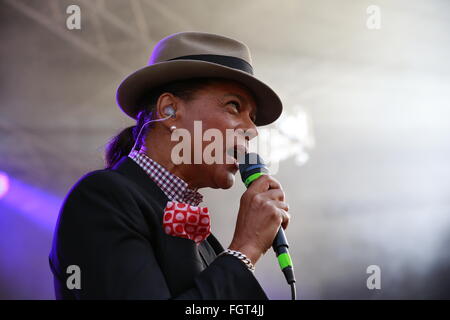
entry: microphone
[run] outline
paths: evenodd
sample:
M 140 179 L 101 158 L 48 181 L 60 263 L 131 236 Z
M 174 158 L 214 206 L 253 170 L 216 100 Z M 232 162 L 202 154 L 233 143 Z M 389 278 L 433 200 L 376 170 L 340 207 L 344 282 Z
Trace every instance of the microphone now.
M 289 246 L 285 233 L 282 227 L 280 227 L 274 240 L 272 247 L 277 257 L 279 265 L 285 277 L 288 284 L 291 285 L 293 301 L 295 299 L 295 283 L 296 281 L 291 257 L 288 250 Z M 269 173 L 269 172 L 262 158 L 257 153 L 245 153 L 242 161 L 239 162 L 239 169 L 242 180 L 247 188 L 256 180 L 260 177 Z

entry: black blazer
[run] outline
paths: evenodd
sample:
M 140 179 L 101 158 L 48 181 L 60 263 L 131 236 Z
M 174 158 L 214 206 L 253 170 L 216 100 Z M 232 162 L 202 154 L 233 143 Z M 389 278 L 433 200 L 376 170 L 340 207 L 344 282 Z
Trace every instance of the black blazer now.
M 267 299 L 266 295 L 251 271 L 235 257 L 224 255 L 216 257 L 224 249 L 212 234 L 198 246 L 191 240 L 170 236 L 164 233 L 162 226 L 163 211 L 168 199 L 165 195 L 144 171 L 131 159 L 124 157 L 114 168 L 94 171 L 83 177 L 72 189 L 66 198 L 59 215 L 49 259 L 54 278 L 56 299 Z M 67 278 L 72 274 L 66 271 L 69 265 L 78 265 L 81 271 L 81 289 L 68 289 L 66 285 Z

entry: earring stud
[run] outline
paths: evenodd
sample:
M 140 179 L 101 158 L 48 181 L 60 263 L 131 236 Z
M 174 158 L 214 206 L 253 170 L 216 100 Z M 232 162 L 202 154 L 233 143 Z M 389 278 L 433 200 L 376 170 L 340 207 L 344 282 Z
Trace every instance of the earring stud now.
M 177 127 L 173 125 L 173 126 L 170 127 L 170 131 L 172 132 L 177 129 Z

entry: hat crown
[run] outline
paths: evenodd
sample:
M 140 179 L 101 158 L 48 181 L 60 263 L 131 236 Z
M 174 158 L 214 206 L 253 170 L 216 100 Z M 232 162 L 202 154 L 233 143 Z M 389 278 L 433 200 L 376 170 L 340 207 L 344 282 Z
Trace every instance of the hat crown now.
M 226 37 L 214 34 L 198 32 L 181 32 L 169 36 L 159 41 L 155 46 L 149 61 L 149 65 L 151 65 L 186 56 L 199 55 L 214 55 L 238 58 L 243 60 L 251 65 L 252 63 L 250 51 L 248 47 L 242 42 Z

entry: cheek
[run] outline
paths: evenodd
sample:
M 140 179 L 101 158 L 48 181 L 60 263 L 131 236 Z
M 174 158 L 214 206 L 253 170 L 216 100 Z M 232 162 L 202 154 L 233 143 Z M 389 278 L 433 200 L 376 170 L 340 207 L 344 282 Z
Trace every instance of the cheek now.
M 221 153 L 222 163 L 226 161 L 225 156 L 227 146 L 226 142 L 227 136 L 227 129 L 234 129 L 238 126 L 238 122 L 233 115 L 226 111 L 221 107 L 213 107 L 209 109 L 205 107 L 201 108 L 194 106 L 186 115 L 180 125 L 181 126 L 189 131 L 191 138 L 191 142 L 192 162 L 196 162 L 195 158 L 201 157 L 202 159 L 205 155 L 204 150 L 209 156 L 211 147 L 207 150 L 205 150 L 207 147 L 214 143 L 216 135 L 220 132 L 222 143 L 222 149 L 215 149 L 214 153 Z M 210 174 L 215 171 L 219 171 L 223 169 L 218 165 L 209 165 L 207 170 Z M 213 137 L 209 140 L 205 140 L 205 132 L 210 129 L 216 129 L 208 132 L 209 137 Z
M 239 125 L 238 119 L 229 113 L 225 112 L 217 112 L 207 116 L 202 119 L 202 123 L 203 131 L 210 129 L 216 129 L 223 133 L 224 138 L 226 131 L 228 129 L 235 130 Z
M 189 116 L 191 123 L 195 120 L 201 121 L 204 129 L 215 128 L 219 130 L 229 128 L 234 128 L 237 124 L 237 120 L 236 116 L 232 115 L 224 106 L 220 105 L 217 101 L 213 100 L 208 100 L 198 105 L 194 106 L 191 110 Z
M 193 137 L 194 132 L 194 128 L 198 131 L 200 127 L 203 135 L 206 130 L 213 128 L 216 128 L 220 130 L 228 121 L 223 113 L 210 111 L 206 108 L 201 109 L 194 109 L 184 116 L 180 124 L 180 127 L 189 130 L 189 131 Z

